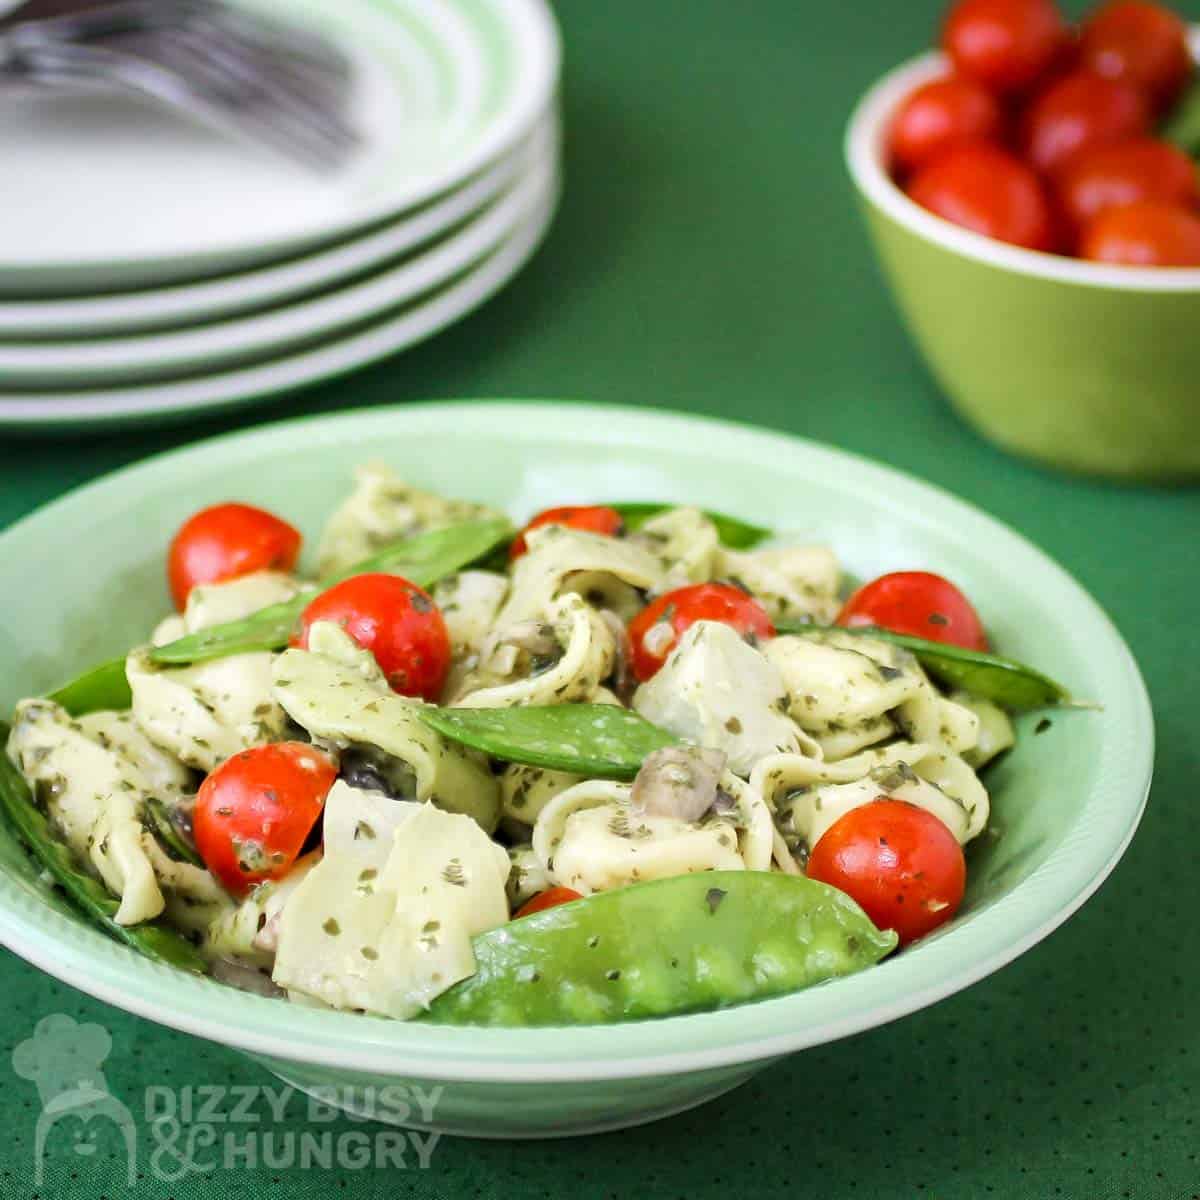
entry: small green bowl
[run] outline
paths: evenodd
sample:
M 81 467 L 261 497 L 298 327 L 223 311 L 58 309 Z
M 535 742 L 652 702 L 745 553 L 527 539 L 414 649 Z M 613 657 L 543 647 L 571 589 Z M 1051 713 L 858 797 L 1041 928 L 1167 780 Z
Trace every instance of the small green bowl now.
M 906 322 L 935 377 L 963 417 L 989 439 L 1008 450 L 1067 470 L 1131 480 L 1183 480 L 1200 476 L 1200 269 L 1116 268 L 1018 248 L 974 233 L 937 217 L 911 201 L 891 179 L 886 168 L 886 134 L 899 103 L 914 87 L 947 72 L 945 57 L 930 53 L 889 73 L 866 94 L 850 120 L 845 147 L 849 170 L 862 201 L 869 229 Z
M 769 524 L 793 539 L 829 543 L 854 577 L 917 566 L 950 575 L 970 594 L 999 648 L 1040 667 L 1104 709 L 1055 713 L 1050 728 L 1035 736 L 1040 714 L 1021 717 L 1019 745 L 990 771 L 991 834 L 971 846 L 968 896 L 955 922 L 873 969 L 797 993 L 715 1012 L 603 1026 L 484 1030 L 411 1023 L 310 1008 L 239 991 L 146 960 L 90 926 L 51 888 L 0 821 L 0 943 L 71 985 L 140 1016 L 242 1050 L 300 1089 L 334 1088 L 346 1108 L 385 1084 L 415 1084 L 440 1097 L 433 1117 L 393 1119 L 482 1136 L 566 1135 L 639 1123 L 696 1105 L 741 1083 L 773 1060 L 895 1019 L 968 986 L 1036 944 L 1080 906 L 1113 868 L 1132 836 L 1147 796 L 1153 753 L 1153 717 L 1138 669 L 1116 630 L 1083 590 L 1032 545 L 970 506 L 883 466 L 799 439 L 712 420 L 640 410 L 553 403 L 448 403 L 384 408 L 275 425 L 213 440 L 138 464 L 59 500 L 0 535 L 0 559 L 13 586 L 5 589 L 0 627 L 0 712 L 139 641 L 168 607 L 163 550 L 179 523 L 200 506 L 235 497 L 279 511 L 304 531 L 311 547 L 324 519 L 345 494 L 354 464 L 382 458 L 417 485 L 494 504 L 519 518 L 553 504 L 622 499 L 700 503 Z

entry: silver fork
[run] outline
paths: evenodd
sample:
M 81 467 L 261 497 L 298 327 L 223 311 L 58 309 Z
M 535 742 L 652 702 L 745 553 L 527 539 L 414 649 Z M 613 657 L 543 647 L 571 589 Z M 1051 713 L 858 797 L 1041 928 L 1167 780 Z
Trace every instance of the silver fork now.
M 0 75 L 27 90 L 98 88 L 147 97 L 225 132 L 245 136 L 319 169 L 341 164 L 360 141 L 344 112 L 353 77 L 346 56 L 314 34 L 260 21 L 217 0 L 119 0 L 69 12 L 47 0 L 34 0 L 10 16 L 7 30 L 0 30 Z M 43 15 L 13 23 L 12 15 L 31 17 L 34 8 Z

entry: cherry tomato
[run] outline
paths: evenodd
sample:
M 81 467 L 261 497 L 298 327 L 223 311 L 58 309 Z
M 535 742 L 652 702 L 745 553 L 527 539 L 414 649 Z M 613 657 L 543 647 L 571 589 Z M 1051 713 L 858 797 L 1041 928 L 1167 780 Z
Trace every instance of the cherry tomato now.
M 949 829 L 934 815 L 910 803 L 882 796 L 845 814 L 828 829 L 812 850 L 806 871 L 809 877 L 837 888 L 853 898 L 878 928 L 895 930 L 902 945 L 913 942 L 952 918 L 961 903 L 967 878 L 963 851 Z
M 718 583 L 704 583 L 681 588 L 661 595 L 634 617 L 628 626 L 632 650 L 631 663 L 634 675 L 641 682 L 648 680 L 660 669 L 683 633 L 694 623 L 701 620 L 721 622 L 730 626 L 743 636 L 750 635 L 760 638 L 774 637 L 775 630 L 769 616 L 757 600 L 733 585 Z
M 291 644 L 307 648 L 310 627 L 317 621 L 330 621 L 341 625 L 355 642 L 372 653 L 393 690 L 401 694 L 436 702 L 444 683 L 451 659 L 451 643 L 443 617 L 428 594 L 414 584 L 395 575 L 376 573 L 350 577 L 316 597 L 302 613 L 299 632 Z
M 292 570 L 299 553 L 303 537 L 295 528 L 267 511 L 240 503 L 224 503 L 201 510 L 188 519 L 175 535 L 169 548 L 167 568 L 170 590 L 176 607 L 182 612 L 190 590 L 198 584 L 223 582 L 264 569 Z
M 963 77 L 951 76 L 924 84 L 908 96 L 894 118 L 890 134 L 890 154 L 894 169 L 905 172 L 920 167 L 951 147 L 978 140 L 989 141 L 999 139 L 1003 133 L 1004 119 L 999 101 L 981 84 Z
M 1150 126 L 1150 109 L 1145 95 L 1130 84 L 1100 76 L 1085 70 L 1078 70 L 1064 76 L 1036 97 L 1024 114 L 1022 136 L 1026 157 L 1040 172 L 1051 173 L 1061 169 L 1074 154 L 1094 146 L 1113 143 L 1147 134 Z
M 949 150 L 913 175 L 906 191 L 912 200 L 942 218 L 986 236 L 1034 250 L 1052 251 L 1056 241 L 1053 211 L 1045 191 L 1034 171 L 1006 151 L 983 142 Z
M 976 80 L 995 93 L 1008 94 L 1024 91 L 1039 80 L 1054 64 L 1067 41 L 1068 29 L 1053 0 L 959 0 L 950 9 L 943 28 L 942 45 L 959 72 Z
M 1084 23 L 1080 46 L 1081 63 L 1101 76 L 1127 82 L 1143 90 L 1159 108 L 1165 108 L 1176 98 L 1192 73 L 1193 63 L 1189 52 L 1187 26 L 1181 18 L 1161 5 L 1133 0 L 1117 0 L 1102 6 Z
M 981 622 L 972 605 L 955 585 L 938 575 L 926 572 L 896 572 L 879 577 L 860 588 L 847 600 L 836 620 L 837 624 L 846 627 L 876 626 L 894 632 L 984 652 L 988 651 L 988 641 Z
M 518 919 L 573 901 L 583 899 L 582 895 L 575 890 L 565 887 L 553 887 L 534 896 L 517 911 L 513 919 Z
M 1061 210 L 1077 231 L 1106 209 L 1147 200 L 1190 207 L 1200 199 L 1196 165 L 1186 153 L 1167 142 L 1150 137 L 1094 147 L 1075 154 L 1058 175 L 1057 186 Z
M 524 535 L 534 529 L 551 524 L 564 525 L 574 529 L 610 536 L 617 536 L 623 529 L 623 521 L 618 511 L 606 506 L 566 506 L 544 510 L 532 518 L 512 543 L 510 549 L 510 559 L 515 559 L 526 552 L 527 547 Z
M 1085 227 L 1080 242 L 1080 257 L 1094 261 L 1118 265 L 1152 267 L 1200 267 L 1200 217 L 1180 207 L 1146 201 L 1104 211 Z
M 290 742 L 265 745 L 233 755 L 206 777 L 197 794 L 193 818 L 195 845 L 208 868 L 232 895 L 243 896 L 257 883 L 282 877 L 288 873 L 321 815 L 326 796 L 336 777 L 336 767 L 328 757 L 303 743 Z

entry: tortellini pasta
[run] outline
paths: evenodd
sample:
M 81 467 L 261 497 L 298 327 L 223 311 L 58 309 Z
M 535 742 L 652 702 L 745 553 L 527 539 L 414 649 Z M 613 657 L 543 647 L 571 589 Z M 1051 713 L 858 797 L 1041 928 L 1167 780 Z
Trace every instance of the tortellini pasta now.
M 271 680 L 272 654 L 261 652 L 219 658 L 183 667 L 164 667 L 151 661 L 145 648 L 131 652 L 125 666 L 133 698 L 132 709 L 137 725 L 154 743 L 191 767 L 208 772 L 238 751 L 282 737 L 286 716 L 272 695 Z M 274 572 L 258 572 L 227 583 L 193 587 L 182 618 L 170 618 L 155 632 L 155 645 L 245 616 L 263 607 L 288 600 L 298 593 L 298 585 L 288 577 Z
M 693 743 L 723 751 L 728 756 L 730 771 L 747 776 L 757 761 L 765 755 L 800 751 L 820 755 L 820 750 L 785 711 L 786 691 L 782 676 L 772 663 L 727 624 L 700 620 L 686 630 L 658 673 L 634 693 L 633 707 L 648 720 Z
M 737 583 L 755 596 L 774 620 L 810 619 L 818 623 L 831 623 L 839 608 L 838 593 L 840 570 L 836 557 L 828 548 L 821 546 L 798 546 L 741 552 L 722 548 L 717 555 L 716 576 Z
M 587 780 L 559 794 L 542 809 L 533 828 L 532 850 L 551 881 L 587 894 L 637 882 L 704 870 L 769 870 L 775 840 L 771 814 L 761 795 L 744 781 L 726 771 L 712 810 L 697 821 L 646 813 L 634 803 L 631 784 Z
M 549 602 L 545 616 L 545 638 L 556 648 L 544 657 L 544 665 L 539 666 L 536 658 L 531 660 L 536 669 L 517 674 L 513 678 L 487 685 L 485 671 L 482 679 L 468 677 L 461 693 L 452 703 L 477 708 L 496 708 L 523 705 L 544 705 L 589 700 L 599 685 L 613 670 L 616 650 L 613 633 L 597 611 L 572 592 Z M 518 656 L 514 654 L 504 665 L 515 670 Z
M 329 519 L 323 531 L 318 548 L 318 570 L 323 577 L 351 568 L 384 546 L 412 534 L 470 519 L 497 515 L 486 506 L 462 500 L 447 498 L 408 485 L 384 464 L 370 463 L 355 470 L 355 489 Z
M 127 926 L 159 915 L 166 902 L 147 848 L 153 842 L 142 823 L 148 794 L 171 800 L 187 787 L 189 774 L 150 743 L 124 714 L 94 713 L 75 721 L 57 704 L 44 700 L 29 700 L 19 704 L 7 748 L 73 852 L 93 868 L 120 903 L 114 920 Z
M 965 693 L 944 694 L 909 651 L 879 638 L 834 628 L 760 639 L 715 619 L 686 623 L 698 610 L 664 601 L 653 634 L 632 652 L 629 619 L 668 590 L 721 581 L 749 591 L 773 620 L 828 624 L 838 612 L 841 571 L 833 553 L 820 545 L 730 550 L 704 510 L 680 506 L 659 512 L 630 534 L 613 537 L 550 523 L 525 532 L 526 549 L 503 570 L 472 563 L 429 587 L 451 644 L 438 718 L 420 701 L 393 692 L 373 655 L 346 632 L 355 622 L 311 624 L 300 647 L 163 667 L 150 649 L 317 589 L 268 570 L 192 589 L 183 614 L 169 617 L 125 660 L 132 708 L 74 718 L 48 699 L 21 703 L 7 748 L 61 839 L 118 901 L 115 920 L 125 926 L 163 916 L 226 973 L 308 1006 L 411 1017 L 476 968 L 472 938 L 505 923 L 527 901 L 555 886 L 589 894 L 699 871 L 804 871 L 807 854 L 841 816 L 886 794 L 933 813 L 963 845 L 986 829 L 991 802 L 978 771 L 1014 744 L 1013 724 L 997 705 Z M 200 788 L 201 778 L 245 750 L 284 740 L 310 743 L 330 758 L 338 776 L 287 853 L 271 854 L 279 875 L 243 894 L 245 876 L 229 882 L 192 861 L 191 812 L 204 842 L 204 805 L 221 784 Z M 318 552 L 320 574 L 339 572 L 401 537 L 492 514 L 486 507 L 414 489 L 381 465 L 369 465 L 324 530 Z M 583 703 L 628 706 L 660 731 L 606 713 L 506 714 L 494 710 Z M 427 655 L 446 659 L 437 613 L 424 606 Z M 532 761 L 620 776 L 620 781 L 531 765 Z M 429 721 L 489 750 L 486 755 L 436 731 Z M 665 663 L 647 680 L 647 659 L 667 650 Z
M 499 787 L 492 773 L 469 752 L 445 740 L 416 716 L 418 702 L 395 694 L 387 686 L 369 654 L 365 655 L 338 626 L 318 621 L 309 632 L 309 650 L 289 649 L 275 659 L 272 684 L 276 699 L 294 720 L 313 736 L 337 748 L 366 745 L 407 765 L 413 775 L 413 800 L 430 801 L 447 810 L 469 814 L 490 834 L 499 818 Z
M 939 695 L 909 651 L 877 639 L 840 631 L 829 631 L 810 635 L 777 637 L 765 644 L 763 654 L 779 670 L 787 691 L 787 712 L 820 743 L 828 760 L 846 757 L 902 732 L 911 740 L 941 745 L 958 754 L 973 748 L 979 736 L 979 719 L 973 711 Z
M 634 543 L 553 524 L 526 532 L 528 550 L 514 562 L 509 596 L 497 617 L 498 629 L 532 618 L 541 619 L 551 602 L 564 592 L 576 592 L 594 609 L 611 609 L 627 620 L 640 606 L 639 592 L 660 590 L 666 577 L 659 561 L 648 549 Z

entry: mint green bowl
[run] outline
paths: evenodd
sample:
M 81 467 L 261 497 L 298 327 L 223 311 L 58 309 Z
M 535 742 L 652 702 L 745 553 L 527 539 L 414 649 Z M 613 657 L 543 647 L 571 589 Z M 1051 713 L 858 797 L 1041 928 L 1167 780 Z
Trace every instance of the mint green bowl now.
M 885 140 L 893 113 L 912 88 L 947 71 L 942 55 L 932 53 L 892 71 L 866 94 L 849 122 L 845 155 L 875 244 L 904 319 L 937 380 L 960 414 L 985 436 L 1005 449 L 1063 469 L 1125 479 L 1178 480 L 1200 477 L 1200 269 L 1117 268 L 1027 250 L 990 239 L 944 221 L 915 204 L 893 183 L 885 167 Z
M 1011 531 L 953 497 L 868 461 L 791 437 L 680 415 L 571 404 L 477 403 L 405 406 L 278 424 L 157 457 L 68 495 L 0 535 L 7 588 L 0 631 L 0 709 L 140 640 L 166 607 L 163 550 L 178 524 L 198 506 L 234 497 L 277 509 L 312 537 L 347 487 L 353 464 L 383 458 L 417 484 L 499 505 L 520 517 L 549 504 L 611 498 L 696 502 L 771 524 L 790 537 L 827 541 L 857 576 L 914 566 L 947 573 L 968 590 L 1001 649 L 1041 666 L 1105 709 L 1056 713 L 1050 730 L 1032 737 L 1036 717 L 1022 718 L 1020 746 L 993 772 L 994 832 L 972 857 L 970 891 L 961 916 L 941 933 L 869 971 L 793 995 L 717 1012 L 621 1025 L 483 1032 L 312 1010 L 242 992 L 151 963 L 87 926 L 43 882 L 18 845 L 0 828 L 0 940 L 27 960 L 85 992 L 154 1021 L 243 1050 L 298 1088 L 407 1083 L 444 1087 L 432 1127 L 484 1136 L 560 1136 L 648 1121 L 714 1098 L 782 1056 L 891 1021 L 966 987 L 1033 946 L 1078 908 L 1113 868 L 1132 836 L 1146 799 L 1154 750 L 1151 711 L 1135 662 L 1103 612 L 1059 567 Z

